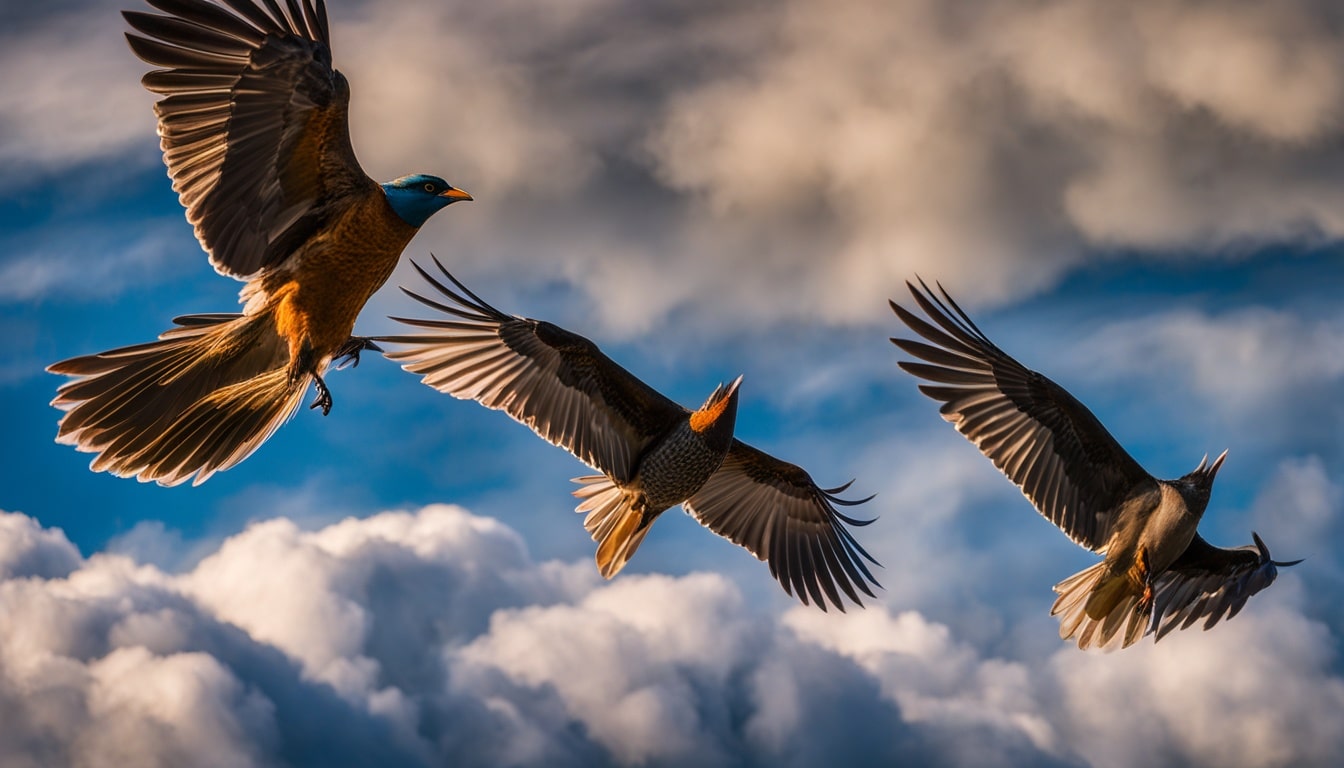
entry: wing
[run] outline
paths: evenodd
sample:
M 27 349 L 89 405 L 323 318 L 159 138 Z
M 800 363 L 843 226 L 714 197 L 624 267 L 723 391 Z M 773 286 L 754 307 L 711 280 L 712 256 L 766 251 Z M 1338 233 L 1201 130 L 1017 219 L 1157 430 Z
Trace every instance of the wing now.
M 631 478 L 637 458 L 653 438 L 665 432 L 669 425 L 686 417 L 687 412 L 606 357 L 591 341 L 549 323 L 502 314 L 470 292 L 435 259 L 436 266 L 462 293 L 453 290 L 412 262 L 424 278 L 452 304 L 430 300 L 403 288 L 413 299 L 457 319 L 393 319 L 430 332 L 420 334 L 382 337 L 375 339 L 403 346 L 384 354 L 408 371 L 422 375 L 423 383 L 458 398 L 475 400 L 488 407 L 503 410 L 547 440 L 568 450 L 582 461 L 623 484 Z
M 853 519 L 839 512 L 834 505 L 852 506 L 869 500 L 847 501 L 836 496 L 848 488 L 849 483 L 834 489 L 820 489 L 804 470 L 736 440 L 718 471 L 683 505 L 694 518 L 717 534 L 741 546 L 769 564 L 771 573 L 789 594 L 795 594 L 807 605 L 809 596 L 824 611 L 827 601 L 844 612 L 840 589 L 856 604 L 863 605 L 855 589 L 874 597 L 867 583 L 878 584 L 862 560 L 876 562 L 856 541 L 844 525 L 865 526 L 873 521 Z
M 1127 498 L 1157 491 L 1156 481 L 1128 454 L 1084 405 L 1048 378 L 1026 368 L 995 346 L 943 290 L 944 304 L 921 281 L 922 291 L 907 283 L 918 304 L 938 326 L 931 325 L 892 301 L 890 306 L 908 327 L 935 345 L 904 339 L 891 339 L 902 350 L 926 362 L 899 362 L 901 368 L 933 383 L 920 385 L 921 392 L 944 403 L 940 412 L 1018 486 L 1041 513 L 1076 542 L 1095 551 L 1106 545 L 1113 518 Z
M 1230 619 L 1240 611 L 1250 596 L 1269 586 L 1277 578 L 1277 567 L 1293 565 L 1301 561 L 1277 562 L 1272 560 L 1268 549 L 1258 534 L 1252 533 L 1255 544 L 1232 549 L 1214 547 L 1196 534 L 1181 556 L 1155 579 L 1153 615 L 1150 626 L 1156 633 L 1155 642 L 1177 628 L 1184 629 L 1203 619 L 1203 629 L 1208 630 L 1225 617 Z
M 149 72 L 142 81 L 147 89 L 165 96 L 156 104 L 162 148 L 173 186 L 213 266 L 220 272 L 243 280 L 282 262 L 324 225 L 332 212 L 349 204 L 349 195 L 369 192 L 377 187 L 360 169 L 350 144 L 347 114 L 349 91 L 345 78 L 332 68 L 327 19 L 323 0 L 286 0 L 287 16 L 274 0 L 265 0 L 266 10 L 250 0 L 224 0 L 233 10 L 202 0 L 146 0 L 169 16 L 129 11 L 122 13 L 138 34 L 126 34 L 134 53 L 148 63 L 165 68 Z

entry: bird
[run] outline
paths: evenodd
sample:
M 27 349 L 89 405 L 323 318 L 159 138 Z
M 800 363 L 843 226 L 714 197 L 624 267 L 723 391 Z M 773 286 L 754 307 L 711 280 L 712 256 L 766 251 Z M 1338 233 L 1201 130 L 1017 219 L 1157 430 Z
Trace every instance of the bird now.
M 311 406 L 329 414 L 333 401 L 323 375 L 331 366 L 358 365 L 360 352 L 377 346 L 352 334 L 355 319 L 371 294 L 387 280 L 412 237 L 436 211 L 472 196 L 432 174 L 412 174 L 379 185 L 362 170 L 351 145 L 348 122 L 349 84 L 333 66 L 327 13 L 323 0 L 265 0 L 264 6 L 250 0 L 147 0 L 161 14 L 123 10 L 130 49 L 155 68 L 142 78 L 143 87 L 161 96 L 155 106 L 164 161 L 187 218 L 216 272 L 245 282 L 239 294 L 243 312 L 181 315 L 157 340 L 56 362 L 46 370 L 73 378 L 60 386 L 52 405 L 64 411 L 56 441 L 96 455 L 90 469 L 170 486 L 191 479 L 195 485 L 247 458 L 296 412 L 311 381 L 318 393 Z
M 434 257 L 434 263 L 453 288 L 411 260 L 421 277 L 440 294 L 441 301 L 402 287 L 410 297 L 448 317 L 426 319 L 391 318 L 422 332 L 372 338 L 390 347 L 383 354 L 436 390 L 504 412 L 548 441 L 566 450 L 600 473 L 576 478 L 577 513 L 585 514 L 584 526 L 597 544 L 594 560 L 601 575 L 610 580 L 628 563 L 659 514 L 678 504 L 703 525 L 765 561 L 785 592 L 826 612 L 828 604 L 845 611 L 844 597 L 862 607 L 860 592 L 874 598 L 870 585 L 880 586 L 863 560 L 878 565 L 845 527 L 872 523 L 840 513 L 836 506 L 855 506 L 871 499 L 849 500 L 839 497 L 854 481 L 829 489 L 820 488 L 806 471 L 737 440 L 734 435 L 741 377 L 726 386 L 720 384 L 696 411 L 688 410 L 667 398 L 603 354 L 592 341 L 548 322 L 503 314 L 470 291 Z
M 1213 546 L 1196 532 L 1227 450 L 1209 464 L 1207 454 L 1195 469 L 1174 481 L 1154 478 L 1114 439 L 1092 412 L 1054 381 L 1025 367 L 995 345 L 939 284 L 940 298 L 922 280 L 906 286 L 931 323 L 892 300 L 889 305 L 904 324 L 929 343 L 892 337 L 893 344 L 919 361 L 899 361 L 900 368 L 931 383 L 918 386 L 925 395 L 943 403 L 939 412 L 1019 488 L 1038 511 L 1075 542 L 1105 559 L 1057 584 L 1051 615 L 1060 617 L 1060 638 L 1076 640 L 1079 649 L 1129 647 L 1149 633 L 1156 643 L 1171 632 L 1203 621 L 1204 631 L 1237 614 L 1251 596 L 1272 584 L 1279 568 L 1300 563 L 1274 561 L 1259 534 L 1252 532 L 1254 544 L 1231 549 Z

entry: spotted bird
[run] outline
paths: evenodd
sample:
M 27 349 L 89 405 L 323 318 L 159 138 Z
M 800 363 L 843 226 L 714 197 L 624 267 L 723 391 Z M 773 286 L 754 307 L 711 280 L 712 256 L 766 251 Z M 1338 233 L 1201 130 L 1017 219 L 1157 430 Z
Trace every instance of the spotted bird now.
M 890 306 L 909 328 L 932 344 L 895 338 L 891 342 L 923 362 L 900 361 L 901 369 L 933 383 L 920 385 L 921 392 L 943 403 L 940 412 L 1025 494 L 1039 512 L 1082 546 L 1105 557 L 1102 561 L 1058 583 L 1051 614 L 1061 616 L 1060 638 L 1076 638 L 1079 648 L 1131 645 L 1150 632 L 1157 641 L 1175 629 L 1185 629 L 1202 620 L 1205 630 L 1238 613 L 1250 596 L 1274 583 L 1278 568 L 1299 563 L 1274 561 L 1258 534 L 1253 533 L 1254 544 L 1229 550 L 1211 545 L 1196 533 L 1227 451 L 1209 464 L 1206 457 L 1193 471 L 1173 481 L 1153 478 L 1133 459 L 1083 404 L 1049 378 L 1026 368 L 993 344 L 944 290 L 940 299 L 923 284 L 907 286 L 931 324 L 893 301 Z
M 416 174 L 378 185 L 361 170 L 351 146 L 348 124 L 349 83 L 332 65 L 328 20 L 323 0 L 265 0 L 264 6 L 249 0 L 147 0 L 167 16 L 126 10 L 124 17 L 137 34 L 125 35 L 136 56 L 159 68 L 143 76 L 143 86 L 162 97 L 155 106 L 165 163 L 188 219 L 216 271 L 246 282 L 240 293 L 241 313 L 186 315 L 155 341 L 54 363 L 47 370 L 75 378 L 61 386 L 53 405 L 65 411 L 56 441 L 96 454 L 91 469 L 173 486 L 193 477 L 195 485 L 245 459 L 296 412 L 311 381 L 318 392 L 312 407 L 329 413 L 333 400 L 322 375 L 332 363 L 355 362 L 371 342 L 351 336 L 355 319 L 371 294 L 385 282 L 412 236 L 437 210 L 471 196 L 435 176 Z
M 403 289 L 409 296 L 453 319 L 394 319 L 427 332 L 375 338 L 397 346 L 384 354 L 437 390 L 503 411 L 544 438 L 568 451 L 602 474 L 577 478 L 578 513 L 586 513 L 584 525 L 598 544 L 595 560 L 604 578 L 614 577 L 632 557 L 656 518 L 677 503 L 702 524 L 768 562 L 771 573 L 787 592 L 826 611 L 827 603 L 844 611 L 841 593 L 860 606 L 859 592 L 874 596 L 867 583 L 878 584 L 862 560 L 876 563 L 845 528 L 872 523 L 846 516 L 835 508 L 866 502 L 838 498 L 851 484 L 821 490 L 804 470 L 733 438 L 741 378 L 714 391 L 700 408 L 691 412 L 667 398 L 606 357 L 590 340 L 543 321 L 510 316 L 488 305 L 454 278 L 436 259 L 435 263 L 457 291 L 411 262 L 448 304 Z

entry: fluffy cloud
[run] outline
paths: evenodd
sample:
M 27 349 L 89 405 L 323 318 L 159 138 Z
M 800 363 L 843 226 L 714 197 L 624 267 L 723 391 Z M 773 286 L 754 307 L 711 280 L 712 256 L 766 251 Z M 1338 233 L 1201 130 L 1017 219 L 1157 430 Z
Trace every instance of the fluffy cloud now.
M 1188 633 L 1116 654 L 1087 654 L 1065 647 L 1044 658 L 990 652 L 916 612 L 876 607 L 844 616 L 795 607 L 778 616 L 761 612 L 721 575 L 628 576 L 600 585 L 589 564 L 535 563 L 509 528 L 454 507 L 431 506 L 414 513 L 387 513 L 304 532 L 284 518 L 258 523 L 226 541 L 189 571 L 175 576 L 117 554 L 81 558 L 63 535 L 19 514 L 0 515 L 0 611 L 0 759 L 7 765 L 186 765 L 231 766 L 378 764 L 555 765 L 885 765 L 903 761 L 969 765 L 1327 764 L 1344 744 L 1327 713 L 1344 706 L 1344 681 L 1330 672 L 1337 641 L 1324 626 L 1297 613 L 1301 590 L 1289 585 L 1211 634 Z
M 156 164 L 153 137 L 152 96 L 138 86 L 143 69 L 116 32 L 116 5 L 102 3 L 95 13 L 53 12 L 51 8 L 39 7 L 7 12 L 6 32 L 0 34 L 0 71 L 7 74 L 0 83 L 0 131 L 6 138 L 0 145 L 0 188 L 30 179 L 31 171 L 62 171 L 85 162 L 115 157 L 124 162 L 130 159 L 142 167 Z M 127 153 L 138 144 L 144 151 Z
M 796 0 L 764 21 L 775 33 L 746 67 L 676 93 L 651 143 L 662 179 L 705 200 L 705 226 L 756 229 L 764 244 L 828 229 L 826 258 L 799 265 L 830 302 L 816 309 L 835 319 L 863 317 L 855 307 L 878 306 L 885 288 L 916 270 L 966 284 L 969 298 L 1002 298 L 1041 287 L 1096 248 L 1215 249 L 1318 232 L 1340 235 L 1339 154 L 1331 141 L 1344 114 L 1343 43 L 1318 17 L 1330 14 L 1320 3 L 1206 4 L 1154 0 L 1118 6 L 1097 0 L 1048 3 L 992 2 L 964 10 L 931 0 L 816 2 Z
M 642 334 L 664 319 L 757 325 L 788 319 L 851 324 L 877 321 L 886 295 L 914 272 L 954 281 L 969 301 L 1004 301 L 1045 288 L 1098 253 L 1238 253 L 1265 243 L 1339 237 L 1344 231 L 1344 157 L 1333 140 L 1344 118 L 1344 51 L 1333 4 L 1313 0 L 1208 4 L 1181 0 L 1027 2 L 999 0 L 962 8 L 931 0 L 872 0 L 626 4 L 595 0 L 545 7 L 523 0 L 494 3 L 352 0 L 332 4 L 336 61 L 353 82 L 352 127 L 359 155 L 379 178 L 416 170 L 437 171 L 477 193 L 477 204 L 431 222 L 421 244 L 481 270 L 569 284 L 611 333 Z M 127 148 L 138 143 L 152 157 L 149 99 L 135 84 L 141 69 L 107 24 L 118 4 L 98 0 L 82 21 L 33 10 L 0 60 L 3 71 L 24 73 L 0 87 L 7 140 L 0 162 L 24 165 L 4 183 L 21 184 L 100 157 L 122 166 Z
M 1336 388 L 1344 376 L 1344 314 L 1311 319 L 1289 310 L 1250 308 L 1217 317 L 1183 309 L 1108 325 L 1092 339 L 1075 350 L 1074 365 L 1080 369 L 1109 371 L 1141 361 L 1152 368 L 1171 371 L 1199 396 L 1230 411 L 1250 410 L 1274 399 L 1312 389 Z

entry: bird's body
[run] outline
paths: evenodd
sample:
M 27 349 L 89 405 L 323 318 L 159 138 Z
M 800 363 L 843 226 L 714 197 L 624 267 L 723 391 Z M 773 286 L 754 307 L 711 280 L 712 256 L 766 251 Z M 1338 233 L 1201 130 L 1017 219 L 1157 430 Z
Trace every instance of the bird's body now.
M 1039 511 L 1077 543 L 1105 557 L 1101 562 L 1057 584 L 1052 614 L 1060 616 L 1062 639 L 1076 638 L 1080 648 L 1110 645 L 1114 639 L 1127 647 L 1150 631 L 1158 638 L 1203 618 L 1205 629 L 1238 612 L 1249 597 L 1275 581 L 1278 566 L 1294 564 L 1273 561 L 1257 534 L 1254 546 L 1228 550 L 1209 545 L 1197 533 L 1216 475 L 1227 453 L 1176 480 L 1158 480 L 1143 470 L 1084 405 L 1047 377 L 1026 368 L 994 345 L 945 292 L 939 299 L 923 286 L 908 288 L 932 324 L 893 302 L 892 308 L 907 326 L 933 344 L 892 338 L 893 343 L 923 362 L 900 362 L 901 368 L 932 383 L 919 386 L 925 394 L 944 403 L 940 412 L 1018 486 Z
M 291 361 L 299 360 L 305 347 L 318 359 L 327 363 L 350 338 L 356 318 L 371 295 L 389 278 L 402 252 L 418 230 L 397 216 L 380 187 L 374 185 L 373 190 L 356 198 L 286 262 L 260 279 L 254 294 L 260 306 L 257 311 L 274 313 L 278 332 L 288 341 Z
M 91 468 L 169 485 L 192 479 L 197 483 L 247 457 L 296 411 L 310 383 L 318 388 L 317 406 L 326 414 L 333 404 L 323 376 L 335 359 L 357 359 L 366 342 L 351 336 L 357 316 L 371 295 L 386 281 L 411 238 L 434 211 L 470 196 L 434 176 L 412 175 L 379 185 L 360 169 L 348 137 L 348 82 L 332 65 L 323 0 L 258 6 L 251 0 L 229 0 L 228 8 L 205 0 L 147 0 L 170 16 L 125 11 L 126 20 L 140 33 L 126 35 L 137 56 L 163 68 L 145 75 L 144 86 L 164 96 L 156 105 L 164 159 L 189 221 L 218 272 L 244 281 L 240 314 L 187 315 L 155 342 L 64 360 L 48 370 L 76 378 L 61 387 L 53 404 L 66 411 L 56 440 L 96 454 Z
M 605 356 L 591 341 L 547 322 L 505 315 L 482 301 L 442 270 L 461 293 L 419 270 L 449 303 L 408 294 L 453 319 L 401 320 L 426 332 L 375 339 L 398 346 L 386 353 L 435 389 L 503 411 L 602 473 L 577 479 L 578 512 L 586 513 L 585 526 L 598 543 L 596 562 L 603 577 L 611 578 L 629 561 L 658 515 L 679 503 L 701 523 L 768 562 L 772 573 L 789 592 L 824 609 L 828 603 L 843 610 L 842 593 L 857 604 L 859 591 L 872 596 L 868 583 L 876 583 L 861 559 L 871 559 L 844 526 L 867 524 L 840 514 L 834 505 L 858 504 L 835 496 L 847 488 L 820 489 L 803 469 L 774 458 L 733 438 L 740 380 L 716 389 L 699 409 L 691 411 L 669 400 Z
M 619 572 L 634 553 L 649 527 L 661 513 L 692 498 L 721 466 L 732 445 L 740 378 L 726 390 L 716 389 L 701 409 L 668 419 L 628 471 L 629 480 L 617 482 L 607 475 L 587 476 L 576 479 L 586 486 L 575 494 L 584 500 L 577 510 L 588 514 L 584 525 L 599 543 L 596 559 L 600 573 L 608 579 Z

